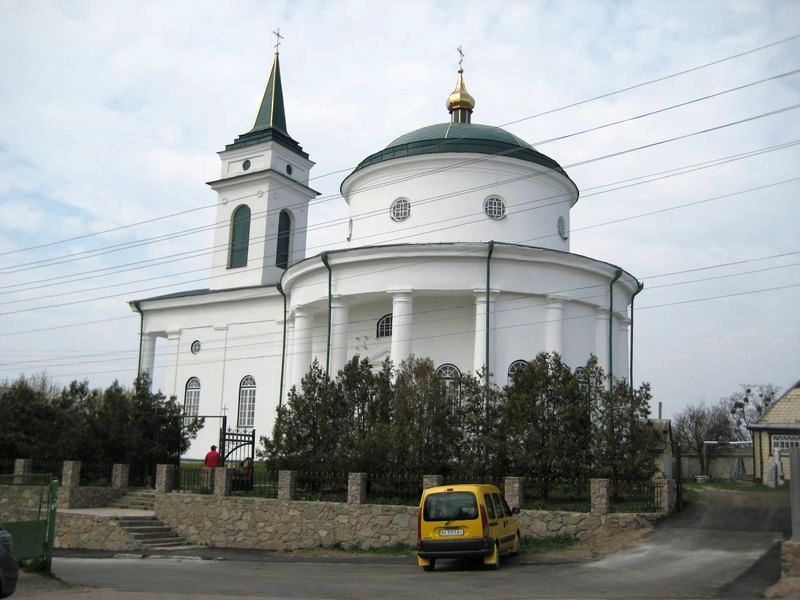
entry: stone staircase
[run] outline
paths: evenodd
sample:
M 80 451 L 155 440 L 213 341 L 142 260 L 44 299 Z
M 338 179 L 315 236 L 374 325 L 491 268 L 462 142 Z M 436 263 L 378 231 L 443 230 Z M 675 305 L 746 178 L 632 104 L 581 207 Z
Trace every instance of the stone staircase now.
M 172 529 L 164 524 L 154 516 L 138 516 L 136 517 L 118 517 L 117 520 L 121 528 L 137 541 L 147 548 L 166 548 L 191 545 Z
M 122 496 L 108 505 L 111 507 L 118 508 L 144 510 L 150 511 L 154 510 L 155 494 L 154 490 L 146 488 L 141 489 L 132 489 Z

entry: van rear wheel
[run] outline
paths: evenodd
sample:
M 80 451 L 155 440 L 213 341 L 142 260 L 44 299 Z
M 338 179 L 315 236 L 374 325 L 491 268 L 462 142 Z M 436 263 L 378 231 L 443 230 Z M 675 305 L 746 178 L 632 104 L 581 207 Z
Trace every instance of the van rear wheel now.
M 433 571 L 435 567 L 436 559 L 432 558 L 433 559 L 429 559 L 429 564 L 424 566 L 423 565 L 423 570 L 427 572 Z
M 518 531 L 515 536 L 515 539 L 510 552 L 511 556 L 515 556 L 519 555 L 520 549 L 520 535 Z
M 499 542 L 495 542 L 493 553 L 489 556 L 487 561 L 484 562 L 490 569 L 494 570 L 498 570 L 500 567 L 500 553 Z

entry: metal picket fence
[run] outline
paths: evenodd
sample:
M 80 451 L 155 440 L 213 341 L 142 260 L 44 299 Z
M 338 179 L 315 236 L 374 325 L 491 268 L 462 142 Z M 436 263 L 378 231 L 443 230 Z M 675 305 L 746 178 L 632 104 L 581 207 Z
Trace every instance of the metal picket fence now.
M 422 492 L 422 477 L 405 474 L 367 474 L 366 502 L 369 504 L 418 505 Z

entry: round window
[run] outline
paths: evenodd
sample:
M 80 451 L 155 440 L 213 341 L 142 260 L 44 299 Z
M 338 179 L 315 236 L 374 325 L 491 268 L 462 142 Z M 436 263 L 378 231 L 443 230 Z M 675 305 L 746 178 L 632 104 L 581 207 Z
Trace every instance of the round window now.
M 409 218 L 411 210 L 409 200 L 406 198 L 398 198 L 391 204 L 390 213 L 392 220 L 399 222 L 403 221 Z
M 197 354 L 200 352 L 201 348 L 201 342 L 198 340 L 196 340 L 192 342 L 191 347 L 191 353 L 193 354 Z
M 560 237 L 564 240 L 568 240 L 568 234 L 565 220 L 563 216 L 559 216 L 557 223 L 557 230 Z
M 242 165 L 243 170 L 245 171 L 249 170 L 249 169 L 251 165 L 251 161 L 248 159 L 243 162 Z
M 484 211 L 489 218 L 496 219 L 500 219 L 504 217 L 506 208 L 503 200 L 496 196 L 489 196 L 484 203 Z

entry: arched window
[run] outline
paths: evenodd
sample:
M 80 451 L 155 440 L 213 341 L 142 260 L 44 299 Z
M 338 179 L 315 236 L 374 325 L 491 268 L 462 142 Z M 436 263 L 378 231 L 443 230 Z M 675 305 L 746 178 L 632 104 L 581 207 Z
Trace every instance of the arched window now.
M 236 209 L 232 216 L 229 261 L 229 268 L 243 267 L 247 265 L 248 255 L 251 212 L 248 206 L 242 205 Z
M 256 384 L 255 380 L 251 375 L 247 375 L 241 380 L 239 388 L 239 401 L 237 423 L 237 428 L 252 428 L 254 423 L 254 415 L 256 392 Z
M 201 386 L 200 381 L 197 377 L 191 377 L 187 382 L 185 388 L 184 415 L 187 416 L 195 416 L 199 414 L 199 406 Z
M 390 313 L 383 316 L 378 320 L 376 330 L 376 338 L 387 337 L 392 337 L 392 314 Z
M 527 361 L 519 359 L 512 362 L 507 371 L 508 378 L 507 382 L 510 386 L 513 382 L 514 376 L 516 372 L 523 368 L 527 365 Z
M 441 365 L 436 369 L 436 373 L 443 379 L 445 388 L 445 395 L 452 408 L 456 408 L 460 406 L 460 390 L 461 372 L 454 364 L 446 363 Z
M 287 211 L 282 210 L 279 215 L 276 255 L 276 266 L 283 269 L 287 269 L 289 263 L 290 245 L 291 223 L 291 217 Z

